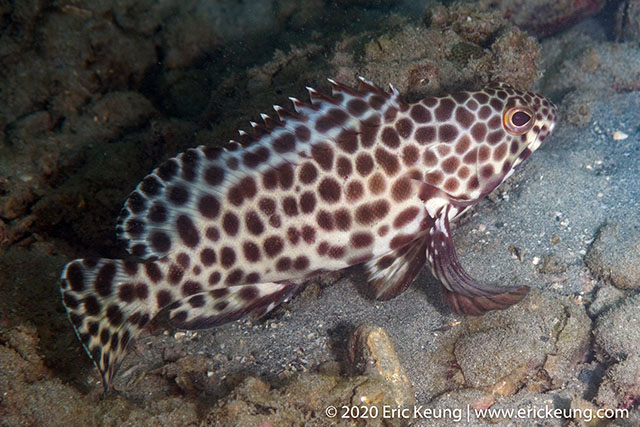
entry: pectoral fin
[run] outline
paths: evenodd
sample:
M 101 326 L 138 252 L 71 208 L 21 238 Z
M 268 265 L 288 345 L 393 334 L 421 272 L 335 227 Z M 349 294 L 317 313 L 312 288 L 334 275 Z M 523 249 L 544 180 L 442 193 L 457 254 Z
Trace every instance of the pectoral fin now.
M 441 210 L 428 234 L 426 249 L 427 259 L 431 267 L 432 273 L 442 282 L 444 298 L 451 307 L 453 311 L 457 313 L 477 316 L 493 310 L 504 309 L 519 302 L 525 297 L 529 290 L 529 286 L 522 286 L 517 288 L 493 286 L 489 286 L 478 281 L 469 276 L 460 264 L 457 257 L 450 231 L 448 214 L 449 206 Z

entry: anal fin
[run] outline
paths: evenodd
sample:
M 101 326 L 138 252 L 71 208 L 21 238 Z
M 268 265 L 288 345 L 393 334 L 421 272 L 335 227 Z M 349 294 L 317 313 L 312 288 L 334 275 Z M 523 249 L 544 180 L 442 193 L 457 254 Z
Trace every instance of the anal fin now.
M 216 288 L 208 291 L 195 294 L 185 298 L 172 306 L 169 314 L 170 322 L 176 327 L 189 330 L 206 329 L 240 319 L 248 314 L 252 314 L 256 317 L 262 317 L 283 302 L 289 299 L 297 289 L 298 285 L 290 282 L 270 283 L 250 284 Z
M 418 237 L 417 239 L 405 246 L 395 251 L 381 257 L 372 260 L 366 263 L 365 266 L 369 274 L 369 284 L 375 292 L 376 299 L 381 300 L 388 300 L 399 295 L 411 284 L 426 262 L 426 241 L 425 237 Z
M 477 316 L 493 310 L 499 310 L 504 309 L 519 302 L 525 297 L 529 290 L 529 286 L 511 287 L 489 286 L 478 281 L 469 276 L 461 265 L 456 254 L 449 226 L 449 206 L 441 210 L 428 234 L 426 248 L 427 256 L 432 272 L 442 283 L 444 298 L 455 313 Z

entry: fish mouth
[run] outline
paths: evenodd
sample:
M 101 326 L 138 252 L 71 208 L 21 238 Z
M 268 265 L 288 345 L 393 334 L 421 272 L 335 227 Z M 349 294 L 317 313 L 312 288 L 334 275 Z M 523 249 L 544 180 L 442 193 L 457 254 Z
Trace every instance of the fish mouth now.
M 539 141 L 541 133 L 542 133 L 542 129 L 540 129 L 535 135 L 535 137 L 533 141 L 527 145 L 521 153 L 518 158 L 519 160 L 519 164 L 520 164 L 526 160 L 533 152 L 534 151 L 538 149 L 541 144 L 542 141 Z
M 504 179 L 508 178 L 536 149 L 541 145 L 541 142 L 538 142 L 540 136 L 542 132 L 542 127 L 535 135 L 535 138 L 528 144 L 525 147 L 515 160 L 510 170 L 506 175 Z
M 538 148 L 541 144 L 542 141 L 538 142 L 540 138 L 540 136 L 542 132 L 542 126 L 535 135 L 535 137 L 531 143 L 527 145 L 526 149 L 530 149 L 531 152 Z M 536 147 L 532 149 L 531 148 L 531 147 Z

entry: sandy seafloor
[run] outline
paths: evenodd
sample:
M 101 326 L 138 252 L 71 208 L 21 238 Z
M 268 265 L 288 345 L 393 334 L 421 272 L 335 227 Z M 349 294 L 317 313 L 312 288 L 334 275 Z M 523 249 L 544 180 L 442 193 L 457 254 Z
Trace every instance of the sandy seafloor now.
M 103 397 L 100 379 L 76 340 L 59 300 L 57 276 L 65 262 L 84 255 L 123 256 L 111 230 L 120 204 L 139 179 L 157 163 L 196 143 L 191 137 L 204 127 L 208 133 L 195 139 L 202 144 L 210 135 L 231 137 L 232 113 L 255 120 L 260 109 L 247 111 L 238 97 L 269 91 L 263 80 L 236 91 L 216 81 L 201 82 L 208 70 L 214 69 L 214 78 L 225 74 L 206 62 L 224 50 L 214 44 L 177 36 L 162 57 L 175 62 L 161 79 L 148 69 L 132 80 L 116 84 L 118 97 L 112 115 L 131 98 L 138 105 L 113 129 L 89 131 L 91 142 L 80 146 L 60 134 L 82 132 L 83 118 L 99 123 L 109 91 L 86 95 L 88 100 L 77 103 L 73 118 L 43 125 L 39 110 L 60 117 L 60 97 L 32 101 L 33 107 L 11 117 L 4 106 L 1 173 L 0 320 L 0 425 L 179 425 L 186 424 L 257 425 L 386 425 L 450 425 L 456 419 L 328 419 L 324 407 L 355 404 L 362 395 L 379 404 L 403 400 L 435 411 L 458 408 L 462 413 L 461 425 L 585 425 L 581 418 L 467 418 L 467 408 L 490 408 L 629 409 L 628 417 L 601 421 L 601 425 L 638 425 L 640 396 L 640 100 L 640 48 L 637 42 L 615 42 L 608 10 L 540 41 L 539 78 L 534 87 L 558 103 L 561 120 L 554 133 L 504 185 L 459 220 L 453 232 L 462 263 L 473 276 L 494 283 L 531 286 L 531 294 L 514 308 L 477 318 L 454 315 L 441 301 L 439 286 L 426 269 L 405 293 L 383 303 L 370 298 L 361 269 L 322 278 L 262 322 L 246 319 L 211 330 L 188 332 L 173 329 L 161 320 L 136 342 L 120 370 L 114 393 Z M 347 341 L 361 323 L 383 327 L 396 350 L 389 363 L 402 366 L 409 384 L 402 390 L 362 385 L 377 373 L 375 367 L 359 377 L 349 368 Z M 229 82 L 250 70 L 260 77 L 261 62 L 273 77 L 273 45 L 253 62 L 230 61 Z M 322 26 L 312 19 L 306 31 L 314 33 L 310 41 L 284 35 L 278 41 L 297 44 L 315 61 L 324 61 L 308 46 L 325 44 Z M 36 2 L 41 18 L 32 25 L 41 26 L 49 12 L 88 13 L 80 2 L 48 5 Z M 285 57 L 279 64 L 291 81 L 284 85 L 303 97 L 304 85 L 327 85 L 321 81 L 296 81 Z M 235 96 L 228 111 L 194 95 L 215 87 L 214 96 Z M 379 10 L 362 14 L 362 22 L 349 28 L 352 33 L 368 30 L 384 13 Z M 423 25 L 419 6 L 407 7 L 397 25 Z M 182 82 L 159 94 L 143 89 L 153 79 Z M 183 42 L 196 51 L 185 58 L 173 52 Z M 288 95 L 277 90 L 269 105 Z M 61 143 L 46 146 L 47 138 L 60 138 Z M 129 31 L 121 19 L 115 31 Z M 100 2 L 101 12 L 110 11 L 108 2 Z M 5 83 L 19 77 L 2 73 Z M 388 355 L 389 346 L 371 350 Z M 6 91 L 0 104 L 16 93 Z M 29 195 L 11 198 L 18 190 Z M 180 100 L 182 89 L 189 101 Z M 121 49 L 142 47 L 124 44 Z

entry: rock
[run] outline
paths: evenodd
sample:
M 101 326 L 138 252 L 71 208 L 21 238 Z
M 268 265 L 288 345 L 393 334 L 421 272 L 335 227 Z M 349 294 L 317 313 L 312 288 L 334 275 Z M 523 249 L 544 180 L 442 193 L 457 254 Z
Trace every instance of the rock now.
M 583 359 L 590 341 L 590 321 L 582 305 L 572 303 L 550 291 L 540 291 L 532 289 L 527 297 L 520 303 L 507 310 L 494 312 L 478 318 L 466 318 L 435 334 L 435 340 L 424 357 L 429 361 L 429 378 L 421 383 L 420 389 L 425 391 L 430 399 L 452 390 L 478 388 L 497 398 L 509 398 L 519 391 L 525 389 L 531 392 L 543 392 L 575 381 L 575 370 Z
M 337 45 L 332 62 L 336 68 L 335 77 L 349 82 L 356 75 L 362 75 L 382 86 L 390 82 L 411 100 L 462 89 L 478 89 L 491 81 L 501 81 L 520 88 L 529 88 L 538 77 L 538 66 L 539 50 L 536 41 L 493 12 L 479 11 L 471 5 L 457 3 L 447 8 L 435 5 L 427 14 L 427 28 L 404 23 L 397 31 L 389 31 L 382 35 L 373 37 L 368 34 L 345 41 Z M 354 51 L 363 50 L 363 55 L 353 55 Z
M 545 37 L 567 28 L 574 24 L 599 12 L 604 6 L 607 0 L 497 0 L 480 0 L 478 7 L 483 8 L 500 10 L 505 17 L 522 29 L 538 37 Z
M 7 138 L 15 144 L 27 143 L 26 141 L 35 137 L 52 129 L 54 125 L 51 116 L 47 111 L 42 110 L 30 114 L 22 118 L 9 127 L 7 131 Z
M 337 409 L 337 421 L 343 412 L 342 406 L 353 406 L 357 410 L 365 406 L 376 412 L 377 416 L 371 416 L 369 420 L 373 425 L 381 425 L 383 408 L 412 407 L 415 403 L 414 391 L 395 352 L 393 344 L 384 330 L 378 327 L 367 325 L 362 325 L 356 329 L 349 342 L 350 358 L 357 372 L 348 377 L 342 376 L 333 363 L 321 365 L 320 373 L 303 372 L 289 377 L 286 384 L 274 388 L 260 379 L 249 377 L 245 379 L 225 397 L 217 403 L 215 407 L 207 416 L 207 421 L 225 425 L 296 425 L 302 423 L 308 425 L 324 425 L 332 421 L 325 413 L 326 408 L 332 406 Z M 384 425 L 403 425 L 402 420 L 397 418 L 386 419 Z M 356 418 L 357 414 L 351 413 L 352 417 Z M 270 408 L 267 413 L 263 408 Z
M 640 323 L 639 319 L 640 307 L 640 294 L 624 299 L 620 305 L 607 311 L 598 317 L 594 331 L 594 336 L 597 350 L 596 355 L 602 361 L 624 361 L 628 356 L 640 354 Z
M 606 285 L 601 287 L 597 290 L 595 298 L 589 306 L 588 310 L 590 316 L 594 317 L 598 316 L 610 308 L 619 304 L 620 300 L 625 297 L 625 293 L 621 290 L 612 286 Z
M 597 426 L 600 422 L 604 421 L 604 418 L 600 419 L 594 416 L 599 408 L 591 402 L 581 398 L 576 398 L 571 400 L 570 406 L 571 408 L 577 416 L 574 418 L 580 425 L 589 426 Z
M 615 29 L 616 39 L 622 41 L 636 42 L 640 41 L 640 0 L 626 0 L 621 2 L 620 3 L 616 16 L 616 22 Z
M 0 58 L 5 58 L 10 55 L 18 53 L 20 49 L 25 49 L 33 40 L 34 30 L 37 26 L 40 13 L 47 3 L 45 0 L 23 0 L 18 2 L 2 2 L 0 5 L 0 15 L 3 16 L 4 23 L 0 32 Z
M 596 399 L 599 405 L 611 408 L 627 407 L 633 402 L 640 398 L 640 354 L 632 354 L 627 359 L 608 368 L 597 394 Z
M 591 112 L 591 107 L 601 101 L 603 93 L 610 93 L 636 91 L 640 88 L 640 50 L 628 43 L 600 42 L 597 38 L 605 36 L 595 31 L 593 35 L 589 31 L 570 30 L 553 39 L 545 40 L 547 44 L 546 51 L 553 52 L 553 56 L 545 61 L 562 70 L 562 78 L 543 78 L 543 85 L 544 93 L 554 99 L 560 99 L 569 92 L 576 91 L 567 104 L 567 110 L 572 123 L 584 126 Z M 573 44 L 584 44 L 586 48 L 579 50 L 572 49 Z
M 70 424 L 95 424 L 99 419 L 93 415 L 90 407 L 86 404 L 88 399 L 78 391 L 61 383 L 45 366 L 45 361 L 39 354 L 39 342 L 36 328 L 31 325 L 21 325 L 15 328 L 0 328 L 0 387 L 3 391 L 2 402 L 0 406 L 0 417 L 5 425 L 41 425 L 50 423 L 53 418 L 57 423 Z M 62 404 L 57 398 L 65 399 Z
M 471 321 L 467 328 L 455 342 L 453 349 L 455 360 L 461 371 L 465 381 L 465 387 L 480 388 L 491 388 L 496 395 L 511 395 L 541 367 L 545 369 L 549 377 L 547 386 L 562 384 L 573 376 L 573 367 L 582 357 L 589 340 L 589 320 L 583 308 L 575 305 L 564 305 L 534 290 L 529 297 L 518 306 L 504 312 L 497 312 Z M 514 310 L 522 310 L 526 313 L 516 314 Z M 521 318 L 528 319 L 527 323 L 516 320 Z
M 212 54 L 215 50 L 234 42 L 243 41 L 244 43 L 261 44 L 268 40 L 270 36 L 277 34 L 282 30 L 289 19 L 300 13 L 310 19 L 322 9 L 323 3 L 317 1 L 291 2 L 270 0 L 256 0 L 251 2 L 221 1 L 212 2 L 206 1 L 197 1 L 191 6 L 187 8 L 181 6 L 177 7 L 174 14 L 167 18 L 162 36 L 164 39 L 163 46 L 166 50 L 164 65 L 170 69 L 188 66 L 204 55 Z
M 592 110 L 593 103 L 596 101 L 590 94 L 586 94 L 578 91 L 573 91 L 566 95 L 566 96 L 563 100 L 564 111 L 568 122 L 575 126 L 582 127 L 586 127 L 591 124 Z
M 512 383 L 516 383 L 524 378 L 528 370 L 543 363 L 546 354 L 551 348 L 549 341 L 543 342 L 530 334 L 520 333 L 515 329 L 495 328 L 474 333 L 460 338 L 456 344 L 454 352 L 457 361 L 463 373 L 467 386 L 472 388 L 491 387 L 505 381 Z M 517 358 L 513 358 L 512 354 L 518 354 Z
M 555 351 L 548 355 L 543 367 L 546 373 L 550 378 L 550 382 L 553 387 L 560 387 L 574 378 L 576 365 L 584 359 L 589 344 L 590 338 L 591 322 L 586 313 L 582 305 L 567 304 L 565 307 L 563 323 L 555 338 Z
M 495 401 L 494 397 L 488 392 L 480 390 L 464 389 L 444 393 L 433 400 L 424 406 L 430 410 L 432 415 L 427 425 L 432 426 L 450 426 L 454 424 L 462 423 L 466 424 L 467 420 L 467 404 L 471 409 L 472 414 L 474 409 L 486 409 L 492 406 Z M 475 417 L 471 414 L 469 415 L 475 422 Z
M 162 369 L 162 375 L 169 380 L 174 382 L 177 387 L 183 392 L 195 395 L 200 394 L 207 391 L 207 388 L 211 387 L 210 381 L 211 375 L 207 374 L 214 371 L 214 367 L 210 358 L 203 355 L 188 355 L 166 365 Z
M 371 8 L 386 7 L 391 6 L 399 2 L 401 0 L 333 0 L 334 3 L 343 7 L 346 6 L 354 6 Z
M 408 407 L 415 404 L 415 392 L 395 351 L 392 341 L 382 328 L 370 325 L 361 325 L 355 330 L 350 339 L 349 346 L 350 358 L 356 372 L 378 379 L 389 384 L 394 392 L 394 399 L 397 405 Z
M 600 230 L 596 239 L 590 248 L 585 258 L 585 262 L 593 274 L 621 289 L 640 289 L 640 231 L 637 227 L 622 225 L 606 224 Z
M 383 406 L 398 408 L 392 397 L 393 393 L 388 384 L 377 379 L 360 376 L 346 378 L 339 376 L 304 373 L 291 378 L 284 387 L 273 388 L 261 380 L 253 377 L 246 378 L 226 397 L 218 402 L 206 416 L 206 425 L 329 425 L 333 418 L 343 421 L 340 417 L 344 412 L 343 406 L 347 405 L 359 409 L 364 406 L 377 408 L 377 419 L 369 418 L 373 425 L 381 425 Z M 384 425 L 404 425 L 397 419 L 388 419 Z M 336 409 L 335 416 L 328 418 L 326 410 L 330 407 Z
M 501 35 L 492 45 L 491 50 L 496 58 L 490 71 L 492 81 L 499 81 L 507 83 L 520 88 L 529 88 L 538 77 L 537 72 L 539 62 L 540 50 L 536 41 L 525 33 L 515 28 Z
M 57 178 L 60 170 L 68 171 L 60 158 L 98 141 L 91 138 L 76 138 L 63 127 L 77 119 L 79 111 L 104 92 L 139 85 L 148 69 L 157 60 L 152 39 L 123 32 L 111 22 L 110 17 L 102 18 L 90 10 L 85 10 L 79 2 L 48 7 L 40 0 L 19 1 L 3 14 L 13 24 L 2 28 L 2 49 L 22 49 L 2 58 L 3 75 L 11 78 L 0 78 L 0 91 L 4 100 L 0 105 L 0 174 L 2 178 L 0 193 L 0 216 L 8 220 L 27 214 L 30 206 L 50 190 L 52 178 Z M 111 116 L 132 111 L 121 105 Z
M 172 363 L 177 361 L 185 356 L 184 350 L 179 347 L 176 346 L 172 347 L 168 347 L 163 350 L 163 361 L 168 363 Z
M 567 269 L 566 265 L 561 258 L 554 254 L 549 254 L 542 257 L 541 261 L 537 268 L 540 273 L 549 274 L 553 274 L 564 273 Z
M 11 364 L 7 362 L 2 364 L 4 369 L 3 376 L 8 374 L 11 376 L 23 376 L 27 382 L 34 382 L 44 377 L 48 372 L 43 362 L 42 358 L 38 356 L 37 352 L 38 338 L 36 329 L 31 325 L 21 325 L 15 328 L 0 331 L 0 341 L 3 345 L 2 349 L 4 358 L 13 358 L 16 364 Z M 17 355 L 10 355 L 13 351 Z M 8 389 L 4 386 L 4 390 Z
M 86 139 L 104 141 L 112 140 L 120 137 L 123 131 L 142 126 L 148 120 L 155 110 L 149 100 L 138 92 L 128 91 L 113 91 L 99 97 L 89 104 L 82 114 L 66 121 L 64 127 L 65 132 Z

